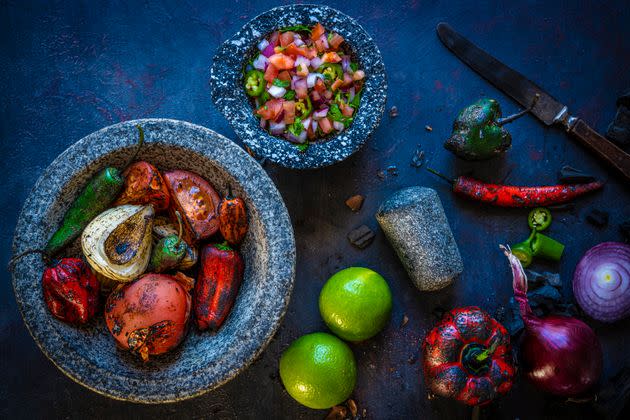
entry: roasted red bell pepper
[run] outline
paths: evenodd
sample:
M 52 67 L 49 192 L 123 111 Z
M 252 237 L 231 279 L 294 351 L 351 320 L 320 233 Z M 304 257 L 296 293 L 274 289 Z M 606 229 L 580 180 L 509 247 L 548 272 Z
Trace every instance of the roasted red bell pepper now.
M 440 396 L 451 398 L 468 405 L 484 405 L 489 403 L 495 398 L 508 392 L 512 386 L 515 373 L 515 367 L 511 351 L 509 334 L 503 326 L 478 307 L 463 307 L 447 312 L 442 320 L 427 334 L 422 345 L 424 378 L 431 391 Z
M 248 222 L 246 208 L 244 201 L 241 198 L 232 196 L 231 188 L 230 187 L 228 194 L 222 202 L 219 208 L 219 225 L 220 232 L 225 240 L 232 245 L 238 245 L 243 241 L 248 229 Z
M 157 211 L 169 208 L 169 193 L 165 182 L 162 176 L 156 167 L 149 163 L 144 161 L 140 161 L 132 164 L 123 172 L 124 182 L 123 191 L 113 204 L 116 206 L 126 204 L 134 204 L 141 205 L 152 204 Z
M 65 258 L 53 262 L 52 266 L 46 268 L 42 276 L 43 293 L 46 304 L 52 314 L 57 318 L 70 324 L 84 324 L 93 318 L 99 305 L 99 283 L 90 268 L 83 260 L 75 258 Z
M 225 244 L 208 244 L 201 250 L 201 265 L 195 287 L 193 305 L 197 325 L 200 330 L 210 329 L 216 331 L 222 324 L 229 314 L 234 303 L 243 278 L 244 268 L 244 262 L 239 253 Z

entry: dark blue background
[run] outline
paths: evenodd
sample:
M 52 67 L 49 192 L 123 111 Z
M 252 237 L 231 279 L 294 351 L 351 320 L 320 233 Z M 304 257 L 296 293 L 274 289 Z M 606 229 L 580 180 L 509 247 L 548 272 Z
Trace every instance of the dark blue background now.
M 114 401 L 86 390 L 68 379 L 46 359 L 29 336 L 16 307 L 8 273 L 3 273 L 0 298 L 0 323 L 3 417 L 204 417 L 321 418 L 325 413 L 302 408 L 287 395 L 277 377 L 279 353 L 297 336 L 325 328 L 317 310 L 317 298 L 323 282 L 338 269 L 352 265 L 368 266 L 384 274 L 394 291 L 394 314 L 387 330 L 368 342 L 353 346 L 359 365 L 359 380 L 353 397 L 370 418 L 468 418 L 471 410 L 442 400 L 428 400 L 417 361 L 419 342 L 435 320 L 432 312 L 436 306 L 478 305 L 493 313 L 511 297 L 511 282 L 506 261 L 496 245 L 526 237 L 525 211 L 492 209 L 454 197 L 444 183 L 409 164 L 417 143 L 422 145 L 430 165 L 450 174 L 471 173 L 486 180 L 523 184 L 552 184 L 562 164 L 576 165 L 609 181 L 604 191 L 579 201 L 575 211 L 557 214 L 550 234 L 568 245 L 562 263 L 538 268 L 561 271 L 567 297 L 571 299 L 570 280 L 579 257 L 592 245 L 606 240 L 622 240 L 617 224 L 630 217 L 629 190 L 559 129 L 546 128 L 530 116 L 510 125 L 515 144 L 505 158 L 477 165 L 458 162 L 441 147 L 458 110 L 482 96 L 498 98 L 507 114 L 519 107 L 463 65 L 442 46 L 435 34 L 435 24 L 444 20 L 496 56 L 532 78 L 602 133 L 614 116 L 616 97 L 630 86 L 630 13 L 627 1 L 536 2 L 382 1 L 324 2 L 354 17 L 374 37 L 386 64 L 389 83 L 388 107 L 397 106 L 400 114 L 395 120 L 386 115 L 367 147 L 348 160 L 331 168 L 301 172 L 266 166 L 288 205 L 295 229 L 298 255 L 296 286 L 285 322 L 266 352 L 251 368 L 220 389 L 188 402 L 162 406 L 143 406 Z M 236 140 L 226 120 L 213 108 L 208 90 L 209 66 L 217 46 L 251 18 L 278 3 L 267 1 L 219 1 L 142 2 L 134 1 L 32 2 L 0 0 L 0 152 L 1 194 L 1 261 L 8 261 L 15 222 L 24 199 L 44 168 L 71 143 L 104 126 L 131 118 L 162 117 L 181 119 L 208 127 Z M 418 184 L 433 187 L 439 192 L 464 259 L 466 272 L 452 288 L 433 294 L 417 293 L 379 230 L 375 242 L 363 252 L 350 247 L 345 237 L 349 230 L 364 223 L 377 230 L 373 215 L 380 201 L 397 188 Z M 510 418 L 585 417 L 588 410 L 547 398 L 519 379 L 509 396 L 482 410 L 482 416 Z M 603 343 L 607 378 L 628 360 L 630 321 L 610 325 L 591 322 Z M 600 229 L 585 223 L 585 214 L 594 207 L 611 212 L 609 227 Z M 342 202 L 355 192 L 367 196 L 362 212 L 353 215 Z M 381 180 L 375 174 L 390 165 L 397 165 L 400 175 Z M 410 321 L 404 328 L 398 327 L 405 313 Z

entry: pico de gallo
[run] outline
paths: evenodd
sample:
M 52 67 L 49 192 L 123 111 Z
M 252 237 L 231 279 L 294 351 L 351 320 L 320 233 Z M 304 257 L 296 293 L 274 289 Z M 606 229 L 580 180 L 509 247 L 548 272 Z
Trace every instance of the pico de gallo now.
M 338 33 L 326 31 L 319 22 L 313 26 L 299 25 L 283 28 L 274 32 L 258 44 L 258 50 L 244 72 L 244 86 L 255 107 L 254 113 L 260 120 L 260 126 L 273 135 L 287 139 L 304 152 L 310 143 L 331 136 L 344 130 L 350 126 L 359 106 L 365 74 L 344 48 L 344 38 Z

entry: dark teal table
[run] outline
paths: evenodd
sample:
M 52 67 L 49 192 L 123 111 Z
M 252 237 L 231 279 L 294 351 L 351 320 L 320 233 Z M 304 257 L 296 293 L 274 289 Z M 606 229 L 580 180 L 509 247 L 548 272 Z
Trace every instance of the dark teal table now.
M 2 378 L 2 418 L 152 418 L 161 417 L 322 418 L 326 412 L 306 409 L 291 399 L 280 384 L 277 371 L 279 354 L 292 340 L 305 333 L 326 329 L 318 314 L 317 299 L 322 284 L 336 270 L 353 265 L 369 266 L 385 275 L 394 291 L 394 312 L 388 330 L 368 342 L 353 346 L 359 365 L 359 380 L 353 397 L 370 418 L 470 418 L 470 410 L 442 400 L 428 400 L 417 360 L 420 340 L 435 320 L 434 308 L 477 304 L 493 314 L 511 295 L 510 273 L 497 245 L 525 237 L 525 211 L 492 209 L 456 198 L 443 183 L 424 170 L 410 167 L 412 153 L 420 143 L 431 166 L 451 174 L 471 173 L 486 180 L 523 184 L 555 183 L 557 170 L 564 164 L 574 165 L 608 180 L 605 191 L 579 201 L 573 211 L 558 213 L 551 234 L 568 245 L 561 264 L 537 267 L 561 272 L 566 298 L 571 298 L 570 279 L 579 257 L 596 242 L 622 240 L 617 224 L 630 217 L 630 191 L 560 130 L 546 128 L 529 116 L 511 125 L 515 145 L 505 158 L 482 164 L 459 163 L 441 145 L 458 110 L 482 96 L 498 98 L 506 114 L 519 108 L 448 53 L 435 36 L 435 24 L 444 20 L 507 63 L 523 72 L 565 103 L 602 133 L 615 114 L 615 98 L 630 87 L 630 12 L 627 1 L 532 2 L 384 1 L 325 2 L 356 18 L 376 40 L 386 63 L 389 85 L 389 106 L 398 106 L 398 118 L 386 116 L 368 145 L 351 159 L 330 168 L 300 173 L 268 165 L 267 169 L 285 199 L 294 224 L 298 256 L 296 286 L 284 324 L 262 357 L 240 376 L 218 390 L 188 402 L 161 406 L 143 406 L 114 401 L 86 390 L 66 377 L 43 356 L 24 327 L 5 270 L 0 293 L 0 354 Z M 129 118 L 170 117 L 204 125 L 238 141 L 210 100 L 208 82 L 210 61 L 218 45 L 251 18 L 276 4 L 268 1 L 195 1 L 149 2 L 127 1 L 35 2 L 0 0 L 0 153 L 3 182 L 0 194 L 2 261 L 8 260 L 15 221 L 27 194 L 45 167 L 70 144 L 100 128 Z M 465 274 L 451 289 L 435 294 L 420 294 L 413 287 L 373 218 L 378 203 L 397 188 L 419 184 L 435 188 L 441 197 L 465 262 Z M 518 380 L 509 396 L 482 410 L 482 417 L 520 419 L 591 417 L 588 408 L 548 399 L 523 380 Z M 606 379 L 629 360 L 630 320 L 611 325 L 590 322 L 603 342 Z M 352 248 L 346 240 L 346 233 L 362 223 L 378 231 L 374 243 L 363 252 Z M 585 214 L 594 207 L 610 212 L 609 227 L 598 229 L 585 222 Z M 343 201 L 356 192 L 367 196 L 362 212 L 353 215 Z M 396 164 L 399 175 L 380 180 L 376 172 Z M 399 328 L 404 314 L 410 319 L 405 327 Z

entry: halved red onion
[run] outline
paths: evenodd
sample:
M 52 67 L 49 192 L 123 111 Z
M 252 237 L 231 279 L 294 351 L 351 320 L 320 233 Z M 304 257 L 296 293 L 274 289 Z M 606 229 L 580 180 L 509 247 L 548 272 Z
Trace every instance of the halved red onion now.
M 269 57 L 275 53 L 274 47 L 272 43 L 268 44 L 262 52 L 262 53 L 265 57 Z
M 310 60 L 310 64 L 312 69 L 316 70 L 322 65 L 323 61 L 320 57 L 315 57 Z
M 316 82 L 317 78 L 319 78 L 323 79 L 325 77 L 320 73 L 310 73 L 307 77 L 307 87 L 309 88 L 313 88 Z
M 275 98 L 279 98 L 283 97 L 286 93 L 286 89 L 278 86 L 272 85 L 268 90 L 269 94 Z
M 269 62 L 269 61 L 264 55 L 260 54 L 259 54 L 257 58 L 253 61 L 253 67 L 259 70 L 264 71 L 265 71 Z
M 278 134 L 282 134 L 286 127 L 286 125 L 283 121 L 278 123 L 271 121 L 270 120 L 270 125 L 269 127 L 271 134 L 278 135 Z
M 329 109 L 327 108 L 323 108 L 323 109 L 316 111 L 313 114 L 313 119 L 318 120 L 316 119 L 321 119 L 326 117 Z
M 263 39 L 258 45 L 259 52 L 260 51 L 262 51 L 266 49 L 269 44 L 269 41 L 267 39 Z
M 578 264 L 573 279 L 573 289 L 576 300 L 582 309 L 593 318 L 605 322 L 614 322 L 630 316 L 630 245 L 617 242 L 605 242 L 597 245 L 587 251 Z
M 333 126 L 335 129 L 335 130 L 339 131 L 339 132 L 344 130 L 344 124 L 338 121 L 333 121 Z

